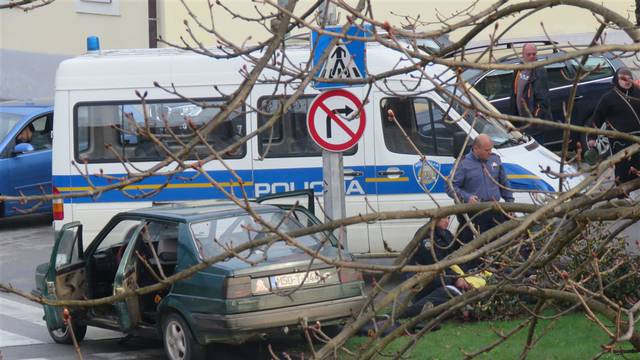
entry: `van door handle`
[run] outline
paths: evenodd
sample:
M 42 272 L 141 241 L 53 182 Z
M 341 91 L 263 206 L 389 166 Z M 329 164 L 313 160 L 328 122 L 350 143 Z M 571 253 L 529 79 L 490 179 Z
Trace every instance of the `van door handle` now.
M 350 172 L 345 172 L 343 175 L 346 177 L 355 177 L 362 176 L 364 173 L 361 171 L 348 171 Z
M 574 97 L 574 101 L 578 101 L 584 98 L 584 96 L 582 95 L 578 96 L 576 96 Z
M 385 170 L 383 171 L 378 171 L 378 175 L 383 176 L 396 175 L 400 176 L 404 175 L 404 171 L 400 170 Z

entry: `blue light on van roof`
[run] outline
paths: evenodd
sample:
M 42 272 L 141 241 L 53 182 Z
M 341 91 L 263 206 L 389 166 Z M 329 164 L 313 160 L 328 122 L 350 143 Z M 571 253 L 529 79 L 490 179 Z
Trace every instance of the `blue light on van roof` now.
M 100 50 L 99 38 L 96 36 L 90 36 L 88 37 L 87 38 L 87 52 L 96 52 Z

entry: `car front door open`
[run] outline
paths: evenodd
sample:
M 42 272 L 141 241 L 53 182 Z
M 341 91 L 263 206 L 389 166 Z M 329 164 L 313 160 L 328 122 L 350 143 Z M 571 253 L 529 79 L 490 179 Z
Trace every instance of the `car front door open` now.
M 47 300 L 80 300 L 85 299 L 87 286 L 86 281 L 86 270 L 85 261 L 83 257 L 82 234 L 82 226 L 78 221 L 73 223 L 65 224 L 58 234 L 56 238 L 51 256 L 47 273 L 45 277 L 45 283 L 43 295 Z M 58 329 L 64 327 L 64 320 L 62 315 L 63 307 L 47 305 L 44 305 L 46 324 L 51 329 Z

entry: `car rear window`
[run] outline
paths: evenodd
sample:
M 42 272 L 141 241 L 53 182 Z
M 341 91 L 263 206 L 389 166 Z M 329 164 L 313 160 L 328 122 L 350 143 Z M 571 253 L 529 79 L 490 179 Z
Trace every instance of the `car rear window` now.
M 271 235 L 267 229 L 257 222 L 254 218 L 247 214 L 219 218 L 196 222 L 190 224 L 191 231 L 198 247 L 201 257 L 215 256 L 226 250 L 254 240 L 259 240 Z M 302 228 L 301 224 L 286 212 L 282 211 L 259 213 L 265 221 L 285 233 Z M 293 248 L 280 241 L 268 246 L 260 246 L 261 251 L 267 252 L 267 250 L 272 254 L 283 251 L 290 252 Z M 314 235 L 306 235 L 296 239 L 299 243 L 311 248 L 317 248 L 320 243 Z

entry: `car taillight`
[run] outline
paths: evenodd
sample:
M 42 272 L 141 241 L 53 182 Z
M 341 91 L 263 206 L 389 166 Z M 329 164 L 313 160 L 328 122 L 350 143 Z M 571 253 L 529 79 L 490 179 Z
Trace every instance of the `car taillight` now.
M 251 295 L 251 278 L 247 276 L 243 277 L 233 278 L 227 278 L 225 282 L 225 295 L 227 299 L 234 299 L 239 298 L 246 297 Z
M 361 272 L 357 270 L 349 268 L 343 268 L 339 270 L 339 274 L 340 282 L 343 283 L 358 281 L 362 281 L 363 277 Z
M 63 199 L 61 198 L 55 198 L 52 200 L 53 214 L 53 219 L 56 220 L 64 220 L 64 214 Z M 60 193 L 56 187 L 53 187 L 53 192 L 52 190 L 53 195 L 60 195 Z

